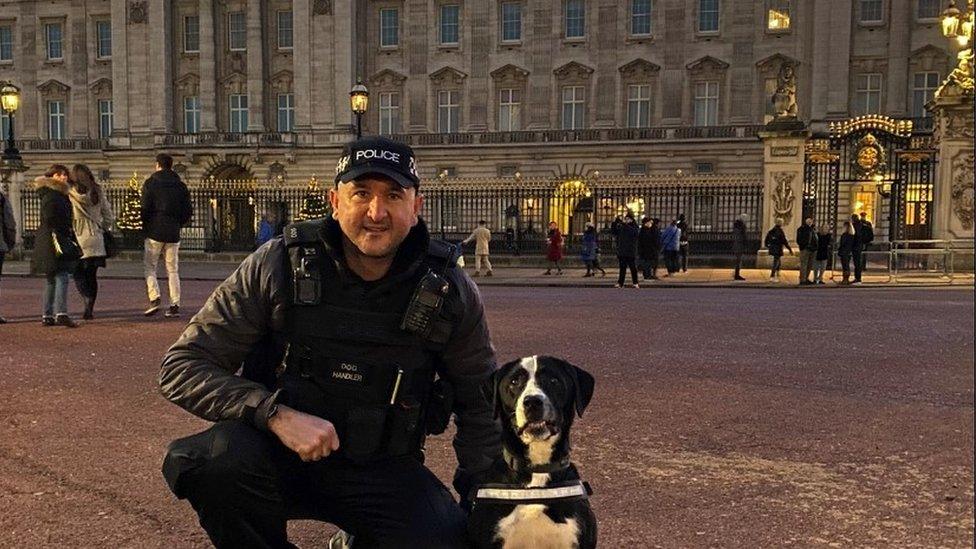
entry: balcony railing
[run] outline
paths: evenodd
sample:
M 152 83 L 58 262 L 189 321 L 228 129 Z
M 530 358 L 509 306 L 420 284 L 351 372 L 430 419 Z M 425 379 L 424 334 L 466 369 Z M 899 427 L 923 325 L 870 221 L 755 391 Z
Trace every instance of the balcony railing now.
M 297 143 L 296 133 L 288 132 L 201 132 L 193 133 L 156 134 L 156 143 L 165 146 L 188 146 L 239 145 L 293 145 Z

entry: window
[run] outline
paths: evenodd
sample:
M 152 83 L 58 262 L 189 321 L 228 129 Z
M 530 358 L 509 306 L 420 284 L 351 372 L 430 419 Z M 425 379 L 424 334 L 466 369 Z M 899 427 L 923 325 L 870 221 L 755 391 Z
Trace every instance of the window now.
M 199 17 L 195 15 L 191 16 L 184 16 L 183 20 L 184 24 L 183 29 L 183 48 L 184 52 L 199 52 Z
M 286 94 L 279 94 L 277 97 L 277 132 L 291 132 L 294 128 L 294 95 L 290 93 Z
M 584 0 L 565 0 L 565 38 L 583 38 L 585 35 L 585 9 Z
M 695 165 L 695 169 L 696 173 L 706 174 L 710 174 L 714 172 L 714 168 L 713 163 L 709 162 L 697 162 Z
M 650 85 L 646 84 L 628 86 L 628 127 L 637 128 L 644 128 L 649 126 L 650 118 Z
M 380 134 L 386 135 L 400 132 L 400 102 L 399 93 L 391 92 L 380 93 L 380 104 L 379 108 L 380 120 Z
M 626 171 L 627 175 L 631 176 L 640 175 L 647 175 L 647 167 L 646 163 L 633 163 L 627 163 L 626 167 Z
M 517 2 L 507 2 L 502 4 L 501 9 L 502 41 L 521 41 L 521 35 L 522 5 Z
M 111 21 L 96 21 L 96 38 L 97 42 L 96 47 L 96 57 L 104 59 L 111 57 L 112 49 Z
M 789 30 L 791 26 L 791 8 L 789 0 L 771 0 L 767 2 L 767 30 L 775 32 Z
M 941 82 L 939 73 L 935 72 L 922 72 L 913 74 L 912 101 L 912 116 L 916 118 L 927 118 L 932 116 L 925 108 L 925 104 L 933 99 L 935 90 L 938 88 Z
M 459 29 L 460 7 L 457 5 L 442 5 L 440 8 L 440 43 L 453 45 L 459 43 Z
M 398 45 L 398 10 L 393 8 L 380 9 L 380 47 L 394 47 Z
M 229 96 L 230 110 L 230 132 L 240 133 L 247 131 L 248 121 L 248 97 L 244 94 L 233 94 Z
M 233 12 L 228 14 L 228 45 L 230 50 L 237 51 L 246 50 L 246 20 L 244 12 Z
M 11 61 L 13 58 L 13 34 L 11 26 L 0 26 L 0 61 Z
M 631 13 L 631 35 L 651 35 L 651 0 L 632 0 Z
M 917 19 L 921 20 L 926 19 L 938 19 L 941 14 L 942 2 L 939 0 L 918 0 L 917 11 Z
M 62 23 L 50 23 L 45 25 L 46 46 L 47 60 L 59 60 L 63 59 L 62 36 Z
M 459 127 L 460 105 L 459 106 L 460 95 L 460 91 L 438 91 L 438 133 L 455 133 L 459 131 Z
M 870 74 L 861 74 L 857 76 L 855 90 L 855 112 L 860 115 L 880 112 L 881 96 L 881 74 L 872 73 Z
M 562 88 L 562 129 L 582 129 L 584 126 L 584 116 L 585 112 L 584 97 L 584 88 L 581 86 L 568 86 Z
M 198 133 L 200 130 L 200 118 L 201 112 L 200 108 L 199 97 L 195 96 L 184 97 L 183 103 L 184 117 L 184 133 Z
M 699 82 L 695 84 L 694 105 L 694 126 L 713 126 L 718 124 L 718 82 L 710 81 L 708 82 Z
M 99 125 L 99 137 L 103 139 L 108 139 L 111 135 L 113 124 L 113 104 L 111 99 L 103 99 L 98 101 Z
M 518 171 L 518 167 L 515 165 L 500 165 L 497 169 L 497 173 L 499 177 L 514 177 Z
M 66 135 L 66 119 L 64 101 L 50 101 L 47 103 L 48 117 L 48 139 L 64 139 Z
M 860 17 L 859 19 L 861 23 L 879 23 L 883 21 L 883 0 L 860 0 Z
M 698 29 L 699 33 L 719 32 L 719 0 L 699 0 Z
M 499 91 L 499 116 L 498 131 L 516 131 L 520 129 L 520 90 L 516 89 L 503 89 Z
M 293 11 L 278 11 L 277 16 L 278 42 L 278 49 L 289 49 L 293 48 Z

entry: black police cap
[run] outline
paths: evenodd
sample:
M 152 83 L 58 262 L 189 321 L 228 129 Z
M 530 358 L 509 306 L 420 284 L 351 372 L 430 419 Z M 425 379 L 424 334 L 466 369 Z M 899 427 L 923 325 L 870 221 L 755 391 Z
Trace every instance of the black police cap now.
M 344 147 L 336 167 L 335 183 L 348 182 L 369 174 L 379 174 L 389 177 L 405 188 L 418 187 L 420 182 L 414 151 L 409 146 L 381 137 L 366 137 L 347 143 Z

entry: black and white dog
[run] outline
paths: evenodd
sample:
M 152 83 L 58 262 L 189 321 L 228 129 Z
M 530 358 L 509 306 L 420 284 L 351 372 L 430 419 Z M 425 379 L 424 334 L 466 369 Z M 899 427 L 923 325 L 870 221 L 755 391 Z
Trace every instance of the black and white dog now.
M 547 356 L 532 356 L 508 363 L 496 371 L 486 385 L 486 394 L 493 400 L 496 417 L 501 417 L 504 461 L 495 464 L 483 485 L 476 489 L 468 525 L 469 540 L 477 548 L 526 549 L 587 549 L 596 547 L 596 520 L 588 501 L 589 487 L 583 483 L 569 457 L 569 431 L 575 415 L 581 415 L 592 397 L 595 381 L 590 374 L 565 361 Z

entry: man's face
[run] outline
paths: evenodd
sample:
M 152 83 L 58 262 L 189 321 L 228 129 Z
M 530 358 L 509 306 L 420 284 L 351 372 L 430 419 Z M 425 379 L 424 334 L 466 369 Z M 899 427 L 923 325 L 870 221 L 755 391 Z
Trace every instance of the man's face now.
M 811 226 L 813 225 L 813 219 L 811 218 L 807 218 L 805 221 L 806 225 Z
M 339 223 L 342 231 L 363 255 L 374 258 L 391 257 L 417 222 L 423 199 L 414 188 L 405 189 L 389 178 L 379 175 L 366 175 L 358 180 L 340 184 L 338 188 L 330 191 L 330 202 L 333 209 L 333 216 Z
M 62 183 L 67 183 L 69 179 L 69 177 L 68 173 L 64 172 L 57 172 L 51 177 L 54 179 Z

